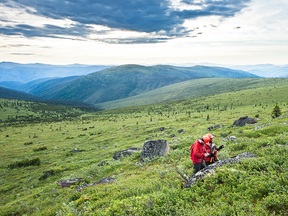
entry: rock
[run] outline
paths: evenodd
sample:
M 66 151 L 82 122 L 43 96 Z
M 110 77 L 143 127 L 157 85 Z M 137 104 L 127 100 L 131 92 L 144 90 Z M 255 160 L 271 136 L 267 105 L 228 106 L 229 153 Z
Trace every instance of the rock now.
M 247 124 L 254 124 L 258 122 L 253 118 L 248 118 L 248 116 L 244 116 L 246 117 L 242 117 L 235 121 L 234 122 L 232 126 L 233 128 L 233 126 L 242 127 L 246 125 Z
M 80 178 L 75 178 L 77 179 L 65 180 L 64 180 L 56 182 L 56 183 L 58 186 L 62 186 L 62 188 L 65 187 L 70 187 L 70 185 L 76 182 L 81 182 L 82 179 Z
M 79 191 L 87 187 L 95 186 L 95 185 L 103 183 L 107 183 L 105 184 L 112 182 L 119 182 L 115 179 L 110 177 L 105 177 L 107 178 L 103 178 L 96 182 L 91 184 L 86 184 L 76 188 L 74 191 Z
M 108 165 L 109 164 L 107 160 L 106 160 L 104 161 L 103 161 L 98 164 L 97 165 L 97 166 L 101 166 Z
M 246 152 L 233 157 L 227 159 L 218 161 L 204 168 L 191 177 L 189 181 L 185 184 L 184 188 L 189 188 L 196 183 L 198 179 L 200 179 L 204 178 L 207 174 L 211 174 L 216 168 L 224 166 L 226 164 L 231 163 L 231 164 L 235 162 L 235 163 L 239 163 L 239 160 L 243 158 L 254 158 L 259 157 L 249 152 Z
M 79 152 L 79 150 L 80 149 L 76 148 L 71 151 L 74 153 Z
M 160 127 L 157 132 L 160 132 L 165 130 L 165 127 Z
M 253 129 L 255 131 L 262 128 L 263 127 L 257 126 Z
M 221 125 L 215 125 L 207 128 L 208 131 L 212 131 L 213 129 L 220 128 L 223 126 Z
M 155 157 L 159 157 L 164 156 L 168 153 L 170 152 L 170 148 L 168 144 L 166 139 L 161 139 L 159 140 L 151 140 L 145 141 L 142 152 L 140 158 L 142 162 L 145 158 L 153 159 Z
M 113 155 L 113 159 L 117 160 L 123 157 L 130 156 L 136 151 L 139 151 L 143 149 L 141 148 L 132 148 L 128 149 L 118 152 Z
M 178 133 L 184 133 L 186 132 L 182 129 L 180 129 L 179 128 Z
M 265 123 L 267 124 L 262 125 L 262 127 L 260 126 L 256 126 L 254 129 L 255 132 L 257 130 L 263 128 L 271 124 L 269 123 Z
M 229 136 L 231 137 L 227 137 L 223 139 L 220 143 L 221 144 L 223 142 L 231 141 L 235 142 L 237 139 L 237 137 L 233 136 Z
M 168 137 L 171 138 L 176 137 L 176 135 L 174 134 L 172 134 Z

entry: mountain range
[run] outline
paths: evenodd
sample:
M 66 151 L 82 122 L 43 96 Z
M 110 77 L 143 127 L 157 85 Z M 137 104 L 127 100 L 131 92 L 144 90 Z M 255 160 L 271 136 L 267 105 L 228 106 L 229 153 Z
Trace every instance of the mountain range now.
M 37 79 L 44 78 L 62 77 L 73 76 L 86 75 L 90 73 L 102 70 L 112 66 L 98 65 L 83 65 L 79 64 L 65 65 L 58 65 L 38 64 L 40 63 L 32 64 L 22 64 L 10 62 L 0 62 L 0 84 L 4 81 L 13 81 L 23 83 L 23 84 Z
M 200 80 L 204 78 L 213 78 L 228 77 L 232 78 L 255 77 L 259 77 L 257 76 L 243 71 L 217 67 L 198 66 L 190 67 L 180 67 L 164 65 L 149 66 L 133 65 L 121 65 L 123 66 L 112 67 L 82 76 L 73 76 L 62 78 L 56 78 L 52 79 L 48 78 L 35 80 L 25 84 L 18 88 L 20 90 L 26 93 L 32 94 L 36 96 L 48 99 L 56 99 L 80 101 L 97 106 L 97 104 L 131 97 L 151 91 L 163 87 L 189 80 Z

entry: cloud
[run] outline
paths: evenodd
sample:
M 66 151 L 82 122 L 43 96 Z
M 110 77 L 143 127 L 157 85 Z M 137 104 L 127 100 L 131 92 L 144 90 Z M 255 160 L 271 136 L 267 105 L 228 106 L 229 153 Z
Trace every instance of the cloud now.
M 118 43 L 156 43 L 179 37 L 186 37 L 192 31 L 182 25 L 188 19 L 194 19 L 205 16 L 210 16 L 231 17 L 243 9 L 250 0 L 204 0 L 200 1 L 188 0 L 182 0 L 181 3 L 188 6 L 196 6 L 196 9 L 189 9 L 181 10 L 173 7 L 170 0 L 99 0 L 95 1 L 91 0 L 43 0 L 39 1 L 31 0 L 1 0 L 2 5 L 8 7 L 25 9 L 27 13 L 47 18 L 59 20 L 70 20 L 77 24 L 67 27 L 61 27 L 47 24 L 42 27 L 34 27 L 30 25 L 19 24 L 14 26 L 1 26 L 0 33 L 6 35 L 22 35 L 26 37 L 50 37 L 61 38 L 61 36 L 74 36 L 86 38 L 91 34 L 106 34 L 114 30 L 132 31 L 150 34 L 146 39 L 141 37 L 137 39 L 133 38 L 122 39 L 118 39 Z M 91 26 L 95 25 L 108 27 L 111 31 L 95 31 Z M 115 42 L 118 38 L 113 38 L 102 41 L 108 41 Z
M 33 55 L 35 54 L 29 53 L 9 53 L 12 55 Z

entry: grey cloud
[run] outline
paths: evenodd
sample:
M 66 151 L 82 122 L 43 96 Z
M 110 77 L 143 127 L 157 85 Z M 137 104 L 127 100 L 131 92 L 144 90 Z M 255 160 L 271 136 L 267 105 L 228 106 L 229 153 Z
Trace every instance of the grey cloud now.
M 43 27 L 36 27 L 28 25 L 18 24 L 19 25 L 11 26 L 0 26 L 0 34 L 5 35 L 22 35 L 29 38 L 32 37 L 45 37 L 58 38 L 62 38 L 59 36 L 66 36 L 64 35 L 72 36 L 76 36 L 85 37 L 91 33 L 92 32 L 93 32 L 90 28 L 82 25 L 75 25 L 71 27 L 67 28 L 65 28 L 53 25 L 46 25 Z
M 172 8 L 170 0 L 76 0 L 43 0 L 39 1 L 31 0 L 0 0 L 1 4 L 12 7 L 26 8 L 26 12 L 44 17 L 56 19 L 70 19 L 78 24 L 69 28 L 64 28 L 55 26 L 47 25 L 42 28 L 34 28 L 28 25 L 18 25 L 11 29 L 7 27 L 0 29 L 0 34 L 15 35 L 23 35 L 26 37 L 60 37 L 61 35 L 70 36 L 78 36 L 86 39 L 89 34 L 106 34 L 106 31 L 96 32 L 86 25 L 94 24 L 108 27 L 112 29 L 124 30 L 148 33 L 147 43 L 156 42 L 163 42 L 162 36 L 168 37 L 164 41 L 177 37 L 185 37 L 191 32 L 182 26 L 186 19 L 192 19 L 205 16 L 217 15 L 223 17 L 231 17 L 243 9 L 250 0 L 222 0 L 218 1 L 210 0 L 203 0 L 197 3 L 193 0 L 182 0 L 183 4 L 201 6 L 201 9 L 193 10 L 179 10 Z M 136 43 L 146 41 L 142 38 L 126 40 Z M 127 39 L 110 39 L 110 41 L 118 40 L 119 44 Z M 154 39 L 150 38 L 154 35 Z

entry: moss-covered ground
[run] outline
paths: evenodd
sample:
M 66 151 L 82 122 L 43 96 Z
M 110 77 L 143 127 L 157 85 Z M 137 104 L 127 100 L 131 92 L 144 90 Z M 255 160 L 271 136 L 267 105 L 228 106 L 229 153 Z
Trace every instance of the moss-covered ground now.
M 228 93 L 165 103 L 118 109 L 72 116 L 64 116 L 60 119 L 40 122 L 25 121 L 15 124 L 7 120 L 15 119 L 14 107 L 9 104 L 11 100 L 2 100 L 0 110 L 2 120 L 0 134 L 1 157 L 0 166 L 0 215 L 288 215 L 288 193 L 288 149 L 283 147 L 288 144 L 288 114 L 287 107 L 288 101 L 287 86 L 276 86 Z M 211 131 L 215 136 L 214 143 L 219 144 L 221 140 L 228 136 L 236 136 L 238 141 L 224 143 L 225 147 L 219 154 L 219 158 L 224 159 L 248 151 L 259 156 L 255 159 L 244 160 L 239 164 L 228 165 L 216 170 L 215 175 L 207 178 L 188 189 L 183 188 L 185 181 L 177 172 L 191 176 L 194 168 L 190 159 L 190 146 L 196 139 L 208 133 L 207 127 L 222 124 L 221 128 Z M 172 150 L 167 156 L 145 163 L 140 163 L 140 151 L 120 160 L 112 160 L 113 153 L 132 147 L 143 147 L 144 141 L 154 139 L 167 139 Z M 57 181 L 83 177 L 81 184 L 93 183 L 105 177 L 114 177 L 118 183 L 102 184 L 86 188 L 79 192 L 73 190 L 80 185 L 73 185 L 68 188 L 62 188 L 57 185 Z M 271 124 L 254 132 L 255 125 L 247 125 L 243 127 L 230 127 L 236 119 L 247 115 L 254 118 L 257 116 L 258 125 Z M 7 166 L 16 162 L 40 158 L 41 164 L 12 168 Z M 277 102 L 283 114 L 280 118 L 271 118 L 271 111 Z M 28 104 L 26 109 L 20 110 L 21 115 L 32 115 Z M 46 178 L 42 177 L 47 170 L 54 174 Z M 104 166 L 98 166 L 104 159 L 109 163 Z M 165 127 L 164 131 L 158 132 L 159 127 Z M 185 133 L 176 133 L 180 129 L 184 129 Z M 176 137 L 168 138 L 174 133 Z M 78 152 L 72 152 L 76 147 Z

